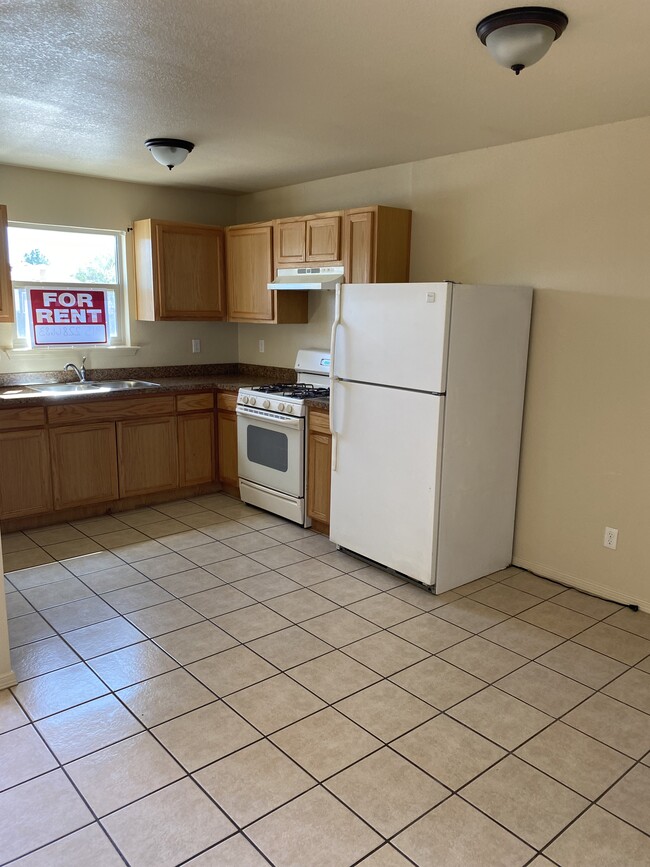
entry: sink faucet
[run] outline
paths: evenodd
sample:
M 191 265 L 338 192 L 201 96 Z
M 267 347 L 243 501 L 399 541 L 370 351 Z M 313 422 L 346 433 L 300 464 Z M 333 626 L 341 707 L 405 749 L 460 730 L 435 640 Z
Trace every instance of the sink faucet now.
M 74 363 L 69 363 L 64 366 L 64 372 L 73 369 L 76 373 L 80 382 L 86 382 L 86 370 L 85 366 L 86 356 L 82 357 L 82 364 L 81 368 L 77 367 Z

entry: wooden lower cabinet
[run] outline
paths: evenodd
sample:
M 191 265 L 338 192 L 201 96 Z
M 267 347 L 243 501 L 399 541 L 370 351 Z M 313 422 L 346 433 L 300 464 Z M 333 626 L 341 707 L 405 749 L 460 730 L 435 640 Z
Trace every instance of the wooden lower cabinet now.
M 307 478 L 307 514 L 314 521 L 324 525 L 329 525 L 330 515 L 331 469 L 332 441 L 329 426 L 329 417 L 328 412 L 313 410 L 309 412 L 308 423 L 308 436 L 307 451 L 308 455 Z
M 181 487 L 211 482 L 214 478 L 214 412 L 205 412 L 178 416 L 179 476 L 179 483 Z
M 0 432 L 0 517 L 5 518 L 17 517 L 51 511 L 52 503 L 48 433 L 43 427 L 37 429 L 8 431 Z
M 218 473 L 219 479 L 223 484 L 233 487 L 239 487 L 237 436 L 236 395 L 223 393 L 218 395 L 218 414 L 217 418 L 218 436 Z
M 50 439 L 54 509 L 61 509 L 117 499 L 119 495 L 118 486 L 116 438 L 115 422 L 106 422 L 83 425 L 73 425 L 50 428 Z
M 144 418 L 117 422 L 117 444 L 119 479 L 119 494 L 121 498 L 178 488 L 178 454 L 177 421 L 175 415 L 170 417 Z

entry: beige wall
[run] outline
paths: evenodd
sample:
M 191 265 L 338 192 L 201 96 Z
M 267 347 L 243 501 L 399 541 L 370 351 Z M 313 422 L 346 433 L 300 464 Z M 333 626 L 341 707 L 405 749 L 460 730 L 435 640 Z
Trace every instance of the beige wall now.
M 650 611 L 650 585 L 648 544 L 650 521 L 650 161 L 650 117 L 504 146 L 352 175 L 244 197 L 237 201 L 237 222 L 373 203 L 413 207 L 412 280 L 450 279 L 465 282 L 525 283 L 536 287 L 534 307 L 515 545 L 515 561 L 536 571 L 620 600 L 637 602 Z M 332 299 L 317 298 L 309 327 L 240 328 L 239 360 L 291 366 L 298 346 L 327 346 Z M 618 550 L 612 551 L 601 546 L 605 525 L 620 529 Z M 257 353 L 258 338 L 266 337 L 266 355 Z
M 149 217 L 223 225 L 233 222 L 235 198 L 215 193 L 160 186 L 128 183 L 0 165 L 0 201 L 8 207 L 9 219 L 14 221 L 124 230 L 135 220 Z M 131 319 L 131 342 L 142 347 L 134 357 L 118 352 L 88 350 L 88 367 L 122 367 L 209 363 L 237 360 L 237 325 L 221 323 L 158 323 L 138 322 Z M 0 324 L 0 372 L 9 372 L 58 369 L 64 365 L 59 351 L 52 360 L 41 353 L 29 360 L 9 358 L 1 349 L 12 344 L 12 326 Z M 201 338 L 201 354 L 191 354 L 191 338 Z M 82 352 L 66 354 L 65 360 L 79 360 Z M 132 292 L 130 302 L 132 317 L 136 314 Z
M 539 572 L 623 601 L 636 601 L 650 611 L 647 540 L 650 523 L 650 406 L 648 380 L 650 373 L 650 211 L 650 117 L 511 145 L 346 176 L 233 199 L 216 194 L 97 180 L 0 166 L 0 201 L 7 202 L 12 220 L 120 228 L 141 217 L 152 216 L 225 224 L 373 203 L 413 207 L 412 280 L 450 279 L 467 282 L 527 283 L 536 287 L 534 308 L 514 560 Z M 144 347 L 134 359 L 120 360 L 119 365 L 180 364 L 225 360 L 293 366 L 297 348 L 327 346 L 332 312 L 332 296 L 312 294 L 309 326 L 247 326 L 169 323 L 134 323 L 133 339 Z M 605 525 L 620 529 L 618 550 L 601 547 Z M 202 337 L 204 351 L 198 356 L 190 354 L 190 337 Z M 16 364 L 0 356 L 0 371 L 17 369 Z M 10 342 L 7 327 L 0 325 L 0 346 Z M 258 353 L 258 339 L 265 338 L 266 353 Z M 41 360 L 31 369 L 45 369 Z

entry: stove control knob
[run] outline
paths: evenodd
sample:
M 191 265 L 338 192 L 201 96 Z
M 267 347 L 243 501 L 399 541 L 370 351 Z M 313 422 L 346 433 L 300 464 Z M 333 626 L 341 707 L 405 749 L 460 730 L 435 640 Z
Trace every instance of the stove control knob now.
M 268 400 L 264 400 L 263 403 L 263 408 L 268 409 L 270 406 L 270 401 Z
M 285 404 L 281 402 L 281 403 L 278 404 L 278 411 L 283 412 L 285 409 Z
M 256 399 L 253 397 L 252 396 L 249 400 L 250 405 L 254 406 L 256 403 Z
M 290 414 L 294 413 L 293 412 L 293 406 L 291 405 L 287 405 L 285 408 L 287 413 Z
M 249 399 L 248 396 L 243 396 L 242 398 L 242 402 L 243 404 L 247 404 L 249 403 Z

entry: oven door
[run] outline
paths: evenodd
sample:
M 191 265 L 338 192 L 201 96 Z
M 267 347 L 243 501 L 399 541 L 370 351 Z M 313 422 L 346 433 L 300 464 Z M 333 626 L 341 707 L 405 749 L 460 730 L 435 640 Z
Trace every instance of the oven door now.
M 237 406 L 237 433 L 239 477 L 293 497 L 300 498 L 304 497 L 304 418 L 293 418 Z

